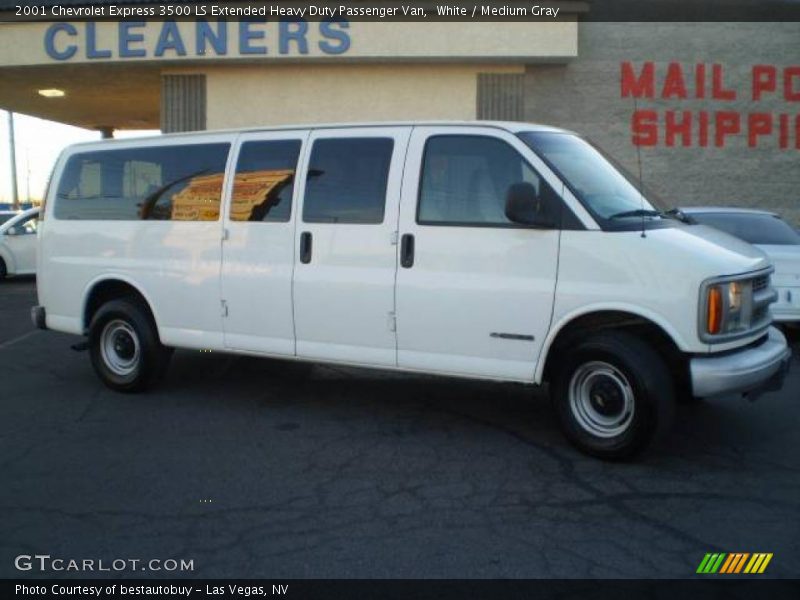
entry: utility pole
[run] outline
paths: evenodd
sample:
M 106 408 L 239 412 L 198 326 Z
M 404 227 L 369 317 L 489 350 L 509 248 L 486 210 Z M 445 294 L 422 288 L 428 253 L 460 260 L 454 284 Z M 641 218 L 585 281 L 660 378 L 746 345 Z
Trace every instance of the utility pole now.
M 12 191 L 12 203 L 14 210 L 19 210 L 19 200 L 17 182 L 16 157 L 15 137 L 14 126 L 14 119 L 12 111 L 8 111 L 8 125 L 9 135 L 10 157 L 10 175 Z

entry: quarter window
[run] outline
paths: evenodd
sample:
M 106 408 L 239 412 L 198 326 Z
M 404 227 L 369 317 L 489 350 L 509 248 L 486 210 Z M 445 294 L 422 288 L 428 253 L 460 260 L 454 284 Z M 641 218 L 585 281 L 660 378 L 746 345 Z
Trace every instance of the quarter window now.
M 300 140 L 248 141 L 243 144 L 238 158 L 230 212 L 230 219 L 235 221 L 289 222 L 296 169 L 301 146 Z
M 145 220 L 216 221 L 219 217 L 222 188 L 229 143 L 174 146 L 142 147 L 79 153 L 69 158 L 59 183 L 54 214 L 58 219 L 99 220 Z
M 505 215 L 506 195 L 513 184 L 523 182 L 533 184 L 541 199 L 548 195 L 554 201 L 542 205 L 556 206 L 557 198 L 550 187 L 515 149 L 502 140 L 485 136 L 453 135 L 432 136 L 426 143 L 421 178 L 417 219 L 420 224 L 491 226 L 515 226 Z
M 388 176 L 394 141 L 389 138 L 343 138 L 339 139 L 322 139 L 314 142 L 306 183 L 303 210 L 303 221 L 313 223 L 335 223 L 374 224 L 383 223 Z

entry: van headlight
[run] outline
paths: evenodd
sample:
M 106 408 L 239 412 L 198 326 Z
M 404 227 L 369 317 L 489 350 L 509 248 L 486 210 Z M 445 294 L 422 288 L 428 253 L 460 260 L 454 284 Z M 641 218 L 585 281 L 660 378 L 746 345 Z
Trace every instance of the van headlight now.
M 699 330 L 701 340 L 711 343 L 725 341 L 752 334 L 769 325 L 771 318 L 768 308 L 770 303 L 775 301 L 776 293 L 769 285 L 770 270 L 759 274 L 707 280 L 701 287 L 701 296 Z

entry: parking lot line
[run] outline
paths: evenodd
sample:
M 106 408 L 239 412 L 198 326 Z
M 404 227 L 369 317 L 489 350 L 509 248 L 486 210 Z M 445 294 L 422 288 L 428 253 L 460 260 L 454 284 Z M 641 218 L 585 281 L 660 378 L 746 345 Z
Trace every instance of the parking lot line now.
M 5 342 L 0 342 L 0 350 L 5 349 L 34 335 L 40 332 L 38 330 L 34 330 L 26 333 L 22 335 Z

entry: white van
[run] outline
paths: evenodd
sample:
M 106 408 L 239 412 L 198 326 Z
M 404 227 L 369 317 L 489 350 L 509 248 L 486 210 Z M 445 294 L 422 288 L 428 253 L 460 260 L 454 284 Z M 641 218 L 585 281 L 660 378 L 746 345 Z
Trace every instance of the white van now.
M 549 382 L 557 414 L 568 437 L 582 450 L 606 459 L 634 455 L 669 423 L 676 397 L 704 397 L 735 392 L 754 394 L 780 386 L 791 356 L 784 337 L 771 326 L 771 266 L 762 251 L 713 229 L 682 223 L 657 212 L 635 183 L 586 140 L 570 132 L 524 123 L 467 122 L 312 126 L 226 132 L 208 132 L 76 145 L 58 159 L 39 231 L 39 305 L 32 310 L 37 326 L 87 336 L 92 364 L 105 385 L 124 392 L 144 390 L 163 374 L 172 348 L 179 347 L 534 384 Z

